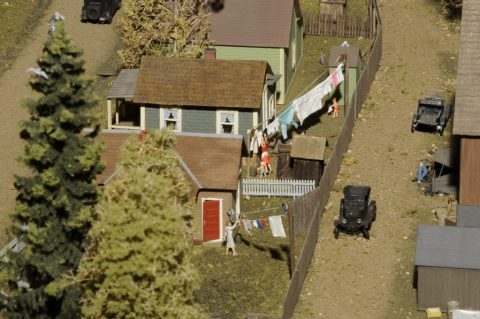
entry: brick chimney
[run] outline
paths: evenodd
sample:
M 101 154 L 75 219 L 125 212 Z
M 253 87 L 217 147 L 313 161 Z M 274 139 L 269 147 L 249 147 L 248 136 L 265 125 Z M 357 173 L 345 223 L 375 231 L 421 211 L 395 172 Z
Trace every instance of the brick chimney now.
M 216 49 L 214 48 L 205 48 L 204 53 L 204 59 L 213 60 L 217 59 L 216 58 Z

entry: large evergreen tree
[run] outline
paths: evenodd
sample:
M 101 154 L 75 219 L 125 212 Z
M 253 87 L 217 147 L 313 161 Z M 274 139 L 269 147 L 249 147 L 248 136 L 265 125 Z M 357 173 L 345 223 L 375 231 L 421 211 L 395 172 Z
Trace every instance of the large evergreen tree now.
M 99 197 L 95 179 L 102 169 L 100 162 L 101 146 L 94 140 L 98 127 L 88 134 L 81 133 L 84 128 L 95 125 L 95 119 L 86 112 L 97 103 L 92 97 L 93 80 L 83 74 L 85 69 L 81 51 L 65 33 L 63 22 L 58 21 L 56 30 L 46 42 L 29 83 L 38 98 L 24 101 L 31 118 L 21 124 L 21 137 L 26 143 L 24 154 L 21 160 L 31 171 L 30 175 L 15 178 L 15 186 L 18 191 L 17 203 L 13 219 L 13 233 L 27 244 L 20 254 L 11 254 L 7 265 L 10 290 L 3 297 L 2 310 L 7 318 L 76 318 L 80 316 L 80 300 L 82 293 L 79 285 L 66 285 L 68 276 L 75 274 L 86 245 L 85 240 L 93 219 L 94 209 Z
M 169 130 L 163 130 L 159 132 L 150 133 L 142 140 L 130 140 L 124 153 L 122 170 L 106 187 L 103 198 L 98 208 L 99 220 L 95 222 L 90 233 L 90 247 L 82 260 L 77 278 L 84 286 L 86 290 L 82 312 L 85 318 L 129 318 L 194 319 L 203 318 L 200 307 L 195 304 L 193 294 L 198 285 L 198 276 L 192 265 L 191 234 L 189 223 L 193 213 L 193 204 L 189 197 L 189 184 L 180 168 L 173 148 L 174 136 Z
M 209 26 L 207 16 L 208 0 L 123 0 L 122 4 L 124 11 L 124 15 L 120 20 L 118 25 L 121 32 L 125 48 L 119 51 L 120 57 L 123 65 L 128 68 L 135 68 L 139 67 L 142 55 L 155 55 L 189 57 L 197 58 L 201 56 L 205 47 L 209 44 L 207 39 Z

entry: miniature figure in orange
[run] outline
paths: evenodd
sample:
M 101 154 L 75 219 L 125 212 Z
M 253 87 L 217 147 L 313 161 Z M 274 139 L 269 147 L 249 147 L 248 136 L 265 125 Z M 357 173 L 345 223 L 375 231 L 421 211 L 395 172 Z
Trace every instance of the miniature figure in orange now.
M 332 101 L 333 103 L 333 116 L 331 117 L 335 118 L 338 117 L 340 108 L 339 103 L 338 105 L 337 100 L 335 96 Z

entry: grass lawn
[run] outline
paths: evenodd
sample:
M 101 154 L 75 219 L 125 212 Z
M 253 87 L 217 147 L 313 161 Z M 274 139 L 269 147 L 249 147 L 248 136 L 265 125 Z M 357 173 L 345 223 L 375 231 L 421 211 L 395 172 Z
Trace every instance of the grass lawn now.
M 51 0 L 38 0 L 34 1 L 18 0 L 0 1 L 0 19 L 2 26 L 0 29 L 0 77 L 11 65 L 30 39 L 30 32 L 34 29 L 41 17 L 45 14 L 45 10 L 49 7 Z M 47 32 L 47 26 L 45 26 L 45 32 Z

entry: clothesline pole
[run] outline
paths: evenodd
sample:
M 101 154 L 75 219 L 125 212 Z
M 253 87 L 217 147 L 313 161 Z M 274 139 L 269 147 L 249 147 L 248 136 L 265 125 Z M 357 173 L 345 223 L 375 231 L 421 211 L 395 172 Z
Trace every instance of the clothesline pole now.
M 344 102 L 344 117 L 346 117 L 347 113 L 347 109 L 349 106 L 349 75 L 348 62 L 348 58 L 347 53 L 345 53 L 344 58 L 344 68 L 345 72 L 344 81 L 344 95 L 345 93 Z

